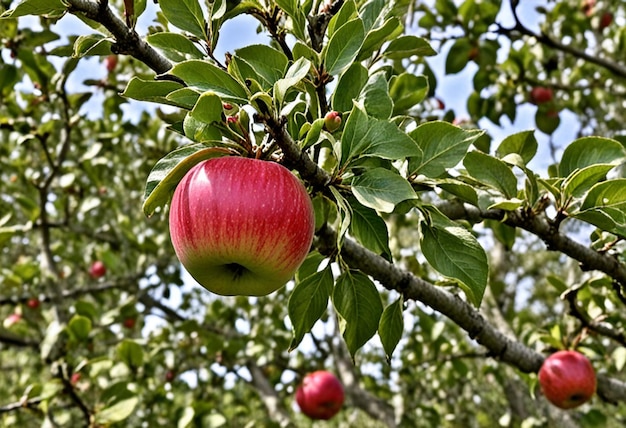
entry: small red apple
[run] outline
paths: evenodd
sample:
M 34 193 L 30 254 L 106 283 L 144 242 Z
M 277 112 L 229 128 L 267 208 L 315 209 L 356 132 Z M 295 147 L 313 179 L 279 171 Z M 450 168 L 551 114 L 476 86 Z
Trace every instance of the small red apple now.
M 613 22 L 614 17 L 613 13 L 606 11 L 601 15 L 599 25 L 599 30 L 601 31 L 610 26 Z
M 336 111 L 330 111 L 325 115 L 324 120 L 324 126 L 326 130 L 332 133 L 337 130 L 341 126 L 342 120 L 340 113 Z
M 551 88 L 538 86 L 533 88 L 530 93 L 530 102 L 536 105 L 542 104 L 550 102 L 553 98 L 553 92 Z
M 109 73 L 112 73 L 115 69 L 118 63 L 118 56 L 113 54 L 112 55 L 108 55 L 104 60 L 104 64 L 106 69 Z
M 546 358 L 538 373 L 539 383 L 544 396 L 553 404 L 558 407 L 564 409 L 568 409 L 576 407 L 590 400 L 596 389 L 596 376 L 594 368 L 588 358 L 579 352 L 570 350 L 563 350 L 555 353 Z
M 171 202 L 169 220 L 172 244 L 181 263 L 196 281 L 211 292 L 222 295 L 236 295 L 259 296 L 266 295 L 284 286 L 293 276 L 309 252 L 314 232 L 314 213 L 311 200 L 302 182 L 287 169 L 275 162 L 239 157 L 223 157 L 209 159 L 194 166 L 183 178 L 176 188 Z
M 80 381 L 81 377 L 81 373 L 77 372 L 74 373 L 73 372 L 70 378 L 70 383 L 73 385 L 75 385 Z
M 26 303 L 27 306 L 32 309 L 36 309 L 39 308 L 40 304 L 40 303 L 39 299 L 35 298 L 30 298 Z
M 166 382 L 170 382 L 174 380 L 176 376 L 176 373 L 172 370 L 168 370 L 165 374 L 165 378 Z
M 22 320 L 22 315 L 19 313 L 13 313 L 9 315 L 6 318 L 3 323 L 3 327 L 8 329 L 9 328 L 18 323 Z
M 132 329 L 135 327 L 136 323 L 136 319 L 131 317 L 130 317 L 123 319 L 123 326 L 128 329 Z
M 89 273 L 92 278 L 97 279 L 102 277 L 106 274 L 106 270 L 107 270 L 105 265 L 102 261 L 98 260 L 93 262 L 89 269 Z
M 333 417 L 340 411 L 345 399 L 344 390 L 342 385 L 335 375 L 327 371 L 320 370 L 307 374 L 304 378 L 301 385 L 296 389 L 296 401 L 302 412 L 312 419 L 318 419 L 327 420 Z

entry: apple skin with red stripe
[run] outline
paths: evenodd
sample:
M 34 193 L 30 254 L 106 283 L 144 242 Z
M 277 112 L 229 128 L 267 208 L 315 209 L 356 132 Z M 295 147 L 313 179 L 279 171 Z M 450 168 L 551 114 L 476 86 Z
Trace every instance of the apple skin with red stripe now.
M 211 292 L 221 295 L 263 296 L 271 293 L 284 286 L 293 276 L 308 254 L 313 239 L 315 224 L 314 212 L 311 200 L 302 182 L 283 166 L 274 162 L 242 157 L 221 157 L 206 160 L 194 166 L 183 178 L 176 188 L 170 206 L 169 220 L 171 240 L 177 256 L 184 267 L 197 282 Z
M 337 377 L 333 374 L 324 370 L 318 370 L 306 375 L 296 391 L 296 401 L 301 411 L 311 419 L 324 420 L 332 419 L 341 409 L 344 403 L 345 395 L 343 386 Z

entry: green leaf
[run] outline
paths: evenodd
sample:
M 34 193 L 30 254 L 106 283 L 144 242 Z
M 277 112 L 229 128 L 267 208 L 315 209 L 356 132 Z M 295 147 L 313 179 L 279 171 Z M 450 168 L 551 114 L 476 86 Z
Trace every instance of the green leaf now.
M 464 291 L 470 301 L 476 305 L 480 306 L 488 278 L 488 265 L 486 253 L 474 236 L 467 229 L 452 221 L 434 209 L 429 207 L 428 212 L 432 222 L 422 222 L 421 250 L 424 256 L 431 266 L 446 277 L 456 280 Z
M 379 211 L 388 213 L 392 212 L 397 204 L 403 201 L 417 198 L 413 189 L 406 179 L 394 172 L 383 168 L 374 168 L 366 170 L 362 175 L 354 177 L 351 188 L 352 192 L 359 202 L 365 206 Z
M 564 151 L 558 169 L 559 177 L 566 177 L 576 170 L 596 164 L 609 164 L 616 165 L 622 162 L 626 154 L 624 147 L 618 142 L 611 139 L 600 137 L 584 137 L 576 140 L 567 146 Z
M 588 190 L 599 181 L 605 179 L 607 173 L 616 166 L 612 164 L 594 164 L 581 169 L 577 169 L 568 176 L 562 183 L 563 196 L 566 197 L 572 196 L 577 198 L 583 196 L 587 190 Z
M 128 83 L 127 86 L 122 94 L 122 96 L 141 101 L 148 101 L 163 104 L 173 105 L 177 106 L 178 104 L 171 101 L 166 97 L 171 93 L 184 87 L 183 85 L 177 82 L 162 80 L 158 81 L 152 80 L 144 80 L 134 76 Z
M 369 79 L 365 86 L 362 90 L 359 99 L 363 104 L 368 115 L 378 119 L 388 119 L 391 115 L 393 108 L 393 103 L 389 95 L 389 89 L 384 70 L 373 74 Z
M 460 72 L 467 64 L 469 60 L 472 47 L 470 41 L 466 38 L 460 38 L 455 41 L 451 47 L 446 58 L 445 69 L 446 74 L 454 74 Z
M 113 40 L 105 37 L 99 34 L 92 34 L 85 36 L 80 36 L 75 40 L 73 48 L 73 58 L 81 58 L 85 56 L 107 55 L 111 53 L 111 48 Z
M 380 321 L 378 329 L 378 333 L 386 355 L 387 361 L 389 362 L 394 351 L 402 336 L 404 328 L 403 307 L 403 300 L 401 296 L 394 302 L 386 307 L 383 312 Z
M 136 369 L 142 366 L 144 361 L 144 354 L 142 346 L 136 342 L 129 339 L 125 339 L 117 345 L 117 355 L 126 365 L 132 369 Z
M 190 33 L 202 40 L 207 40 L 207 35 L 205 34 L 206 22 L 204 18 L 201 6 L 197 0 L 160 0 L 159 5 L 162 12 L 170 23 L 180 29 Z
M 356 18 L 341 26 L 331 37 L 328 43 L 325 58 L 325 62 L 328 74 L 333 75 L 339 74 L 344 70 L 349 67 L 356 57 L 365 39 L 365 32 L 362 20 L 360 18 Z
M 176 62 L 180 62 L 191 59 L 203 59 L 205 56 L 191 40 L 181 34 L 168 32 L 159 32 L 147 36 L 146 40 L 151 45 L 161 50 L 166 57 L 171 60 Z
M 432 56 L 437 54 L 428 41 L 420 37 L 409 35 L 399 37 L 390 42 L 383 54 L 387 59 L 398 60 L 412 57 L 413 56 Z
M 403 32 L 404 28 L 397 17 L 388 18 L 382 26 L 371 30 L 367 32 L 366 37 L 357 58 L 359 60 L 364 60 L 382 47 L 383 43 L 399 36 Z
M 292 324 L 293 336 L 289 349 L 290 351 L 296 348 L 302 340 L 305 334 L 309 332 L 314 325 L 320 318 L 328 308 L 328 299 L 332 291 L 334 281 L 331 268 L 328 265 L 326 268 L 309 276 L 297 283 L 289 298 L 288 305 L 288 313 Z
M 219 141 L 222 136 L 221 131 L 216 127 L 214 122 L 208 123 L 203 119 L 199 119 L 198 116 L 192 116 L 190 111 L 185 117 L 183 123 L 183 131 L 186 137 L 195 142 L 204 143 L 204 142 Z
M 533 131 L 524 131 L 509 136 L 504 139 L 496 150 L 496 155 L 501 159 L 510 154 L 516 154 L 520 155 L 524 163 L 527 164 L 531 161 L 537 152 L 538 144 Z
M 68 327 L 68 331 L 75 339 L 79 341 L 83 341 L 87 340 L 91 331 L 92 327 L 92 323 L 90 319 L 84 316 L 78 315 L 74 315 L 69 322 Z
M 226 155 L 231 153 L 227 149 L 215 146 L 221 144 L 221 141 L 217 141 L 212 144 L 206 143 L 197 143 L 188 145 L 178 148 L 159 160 L 155 165 L 148 176 L 144 193 L 144 201 L 142 209 L 145 215 L 151 216 L 157 208 L 162 206 L 168 203 L 176 186 L 187 172 L 195 165 L 203 160 Z
M 0 18 L 15 18 L 27 15 L 48 15 L 59 16 L 67 10 L 67 5 L 64 0 L 23 0 L 14 8 L 6 11 L 0 15 Z
M 389 94 L 393 102 L 393 116 L 398 115 L 405 112 L 424 100 L 428 93 L 429 89 L 428 79 L 424 76 L 419 76 L 405 72 L 392 78 L 390 82 Z
M 447 169 L 455 167 L 465 156 L 470 146 L 484 132 L 473 130 L 465 130 L 443 121 L 433 121 L 422 124 L 409 133 L 410 137 L 419 145 L 421 151 L 409 159 L 409 170 L 411 175 L 424 175 L 428 177 L 435 178 L 442 176 Z
M 382 302 L 379 293 L 374 284 L 365 274 L 357 271 L 344 272 L 338 279 L 333 294 L 333 304 L 338 313 L 345 322 L 343 336 L 349 351 L 353 359 L 355 354 L 377 331 L 383 310 Z
M 222 121 L 223 108 L 222 99 L 214 93 L 210 91 L 207 91 L 200 96 L 189 114 L 190 116 L 199 121 L 209 124 Z
M 187 85 L 198 89 L 204 92 L 209 91 L 213 91 L 221 97 L 227 100 L 239 103 L 246 103 L 248 95 L 246 88 L 239 82 L 222 69 L 208 62 L 200 60 L 190 60 L 178 64 L 171 69 L 169 73 L 182 79 Z
M 346 122 L 341 142 L 341 156 L 340 165 L 345 166 L 353 160 L 363 156 L 372 156 L 392 160 L 397 160 L 417 155 L 421 152 L 415 141 L 399 129 L 395 124 L 385 120 L 379 120 L 368 116 L 363 110 L 362 105 L 355 104 Z
M 283 77 L 289 63 L 287 56 L 283 53 L 269 46 L 255 44 L 236 50 L 228 69 L 235 66 L 242 79 L 252 78 L 258 81 L 263 90 L 269 91 L 277 81 Z
M 378 254 L 382 254 L 387 260 L 391 260 L 391 252 L 389 246 L 389 236 L 387 226 L 384 220 L 374 210 L 364 206 L 357 201 L 351 198 L 349 202 L 353 212 L 352 220 L 350 224 L 350 234 L 360 243 L 365 247 Z
M 102 425 L 107 425 L 125 420 L 132 415 L 139 401 L 139 397 L 134 396 L 117 402 L 99 411 L 95 414 L 95 423 Z
M 343 4 L 339 10 L 330 20 L 327 29 L 327 37 L 332 37 L 335 32 L 345 24 L 358 16 L 356 5 L 354 0 L 346 0 Z
M 291 65 L 287 71 L 284 78 L 277 81 L 274 86 L 274 95 L 279 105 L 281 105 L 284 100 L 288 90 L 292 87 L 296 85 L 306 77 L 310 71 L 311 65 L 310 61 L 304 58 L 300 58 Z
M 166 95 L 166 100 L 170 103 L 185 109 L 189 110 L 193 109 L 201 94 L 197 91 L 190 88 L 184 87 L 173 91 Z
M 517 178 L 509 166 L 502 161 L 489 155 L 476 151 L 467 153 L 463 162 L 465 167 L 472 178 L 485 185 L 495 189 L 502 193 L 507 199 L 511 199 L 515 197 L 517 193 Z
M 342 112 L 350 111 L 353 107 L 353 100 L 357 99 L 368 79 L 368 70 L 361 64 L 355 61 L 339 78 L 339 80 L 332 96 L 332 108 L 337 111 Z
M 573 214 L 574 217 L 592 224 L 603 230 L 620 236 L 626 238 L 626 179 L 620 178 L 599 183 L 593 186 L 586 195 L 580 208 L 580 212 Z
M 298 39 L 302 40 L 306 40 L 305 32 L 307 20 L 303 9 L 298 0 L 275 0 L 275 2 L 292 20 L 292 30 L 294 34 Z

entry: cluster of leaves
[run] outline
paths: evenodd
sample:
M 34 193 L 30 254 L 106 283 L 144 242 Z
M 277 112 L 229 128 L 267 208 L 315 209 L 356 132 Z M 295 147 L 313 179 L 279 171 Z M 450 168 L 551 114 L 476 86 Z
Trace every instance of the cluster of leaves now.
M 417 7 L 424 38 L 406 33 L 402 18 L 413 13 L 412 2 L 375 0 L 320 3 L 312 1 L 159 1 L 159 13 L 145 40 L 173 64 L 155 77 L 128 60 L 105 79 L 84 82 L 105 94 L 102 119 L 85 117 L 93 92 L 68 93 L 67 83 L 81 61 L 125 47 L 97 23 L 97 16 L 78 15 L 101 33 L 78 35 L 47 52 L 45 45 L 60 40 L 51 25 L 71 10 L 61 1 L 25 0 L 3 14 L 1 36 L 14 63 L 0 63 L 2 155 L 2 181 L 7 184 L 0 200 L 2 257 L 3 312 L 24 312 L 25 323 L 0 331 L 2 341 L 32 349 L 22 360 L 42 377 L 6 374 L 5 396 L 20 397 L 34 414 L 12 413 L 5 422 L 25 424 L 37 419 L 71 423 L 82 417 L 96 424 L 143 422 L 242 426 L 267 412 L 243 379 L 263 393 L 265 380 L 286 404 L 298 378 L 308 370 L 342 362 L 334 336 L 340 330 L 352 360 L 375 369 L 376 376 L 361 372 L 361 383 L 346 386 L 370 391 L 382 400 L 404 397 L 402 423 L 412 425 L 475 424 L 466 408 L 471 404 L 481 426 L 542 413 L 501 410 L 517 400 L 508 391 L 528 388 L 507 368 L 490 361 L 454 323 L 424 306 L 403 300 L 402 290 L 382 291 L 371 277 L 349 265 L 341 256 L 344 239 L 353 239 L 373 253 L 455 293 L 475 307 L 499 308 L 516 338 L 538 348 L 581 342 L 610 375 L 619 373 L 626 362 L 623 347 L 603 344 L 601 335 L 588 337 L 598 319 L 620 331 L 625 319 L 613 310 L 624 305 L 619 283 L 615 292 L 610 274 L 590 276 L 574 273 L 514 228 L 536 232 L 532 222 L 548 220 L 551 236 L 571 226 L 593 228 L 590 247 L 623 263 L 621 240 L 626 237 L 626 180 L 620 175 L 626 152 L 621 139 L 581 137 L 565 147 L 560 162 L 544 173 L 531 167 L 540 147 L 532 131 L 511 135 L 492 148 L 484 132 L 458 127 L 424 113 L 437 81 L 425 58 L 436 54 L 428 41 L 436 30 L 459 26 L 465 31 L 450 49 L 445 71 L 455 74 L 473 60 L 479 65 L 468 107 L 475 121 L 484 116 L 497 123 L 503 114 L 514 120 L 520 92 L 542 73 L 528 44 L 518 51 L 514 44 L 504 65 L 495 61 L 500 42 L 485 36 L 500 10 L 498 3 L 435 1 L 435 9 Z M 308 183 L 314 201 L 318 232 L 329 226 L 336 231 L 336 253 L 312 252 L 299 271 L 293 284 L 266 299 L 216 299 L 197 289 L 183 291 L 178 312 L 163 303 L 181 284 L 179 269 L 168 242 L 163 213 L 172 191 L 185 172 L 200 160 L 224 155 L 253 156 L 287 163 Z M 223 23 L 243 15 L 255 17 L 272 38 L 272 44 L 239 47 L 223 63 L 214 55 Z M 450 216 L 445 204 L 454 200 L 494 216 L 477 227 Z M 122 118 L 127 99 L 158 104 L 159 121 L 144 112 L 133 124 Z M 88 263 L 103 258 L 113 275 L 98 282 L 86 275 Z M 308 175 L 287 153 L 294 148 L 307 154 L 319 170 Z M 46 14 L 41 31 L 18 28 L 20 17 Z M 116 5 L 132 25 L 146 9 L 146 2 L 137 2 L 130 18 L 127 3 Z M 553 308 L 561 293 L 577 312 L 572 321 Z M 332 131 L 324 127 L 324 115 L 333 109 L 342 115 L 342 127 Z M 539 283 L 523 298 L 507 276 Z M 42 297 L 44 311 L 29 315 L 25 303 L 33 294 Z M 505 248 L 512 267 L 503 267 L 486 249 Z M 583 416 L 588 423 L 606 422 L 608 415 L 594 409 Z M 141 332 L 139 326 L 157 314 L 166 324 Z M 461 380 L 494 386 L 480 397 Z M 13 90 L 27 76 L 36 88 L 33 92 Z M 549 262 L 556 274 L 545 278 L 538 268 Z M 502 70 L 514 70 L 515 77 L 501 83 Z M 557 7 L 545 12 L 546 22 L 557 18 Z M 132 330 L 122 326 L 128 317 L 140 324 Z M 574 67 L 571 56 L 563 55 L 563 68 Z M 497 89 L 489 98 L 480 96 L 489 86 Z M 589 104 L 595 118 L 606 110 Z M 377 333 L 382 347 L 367 345 Z M 321 324 L 332 331 L 309 333 Z M 161 119 L 169 124 L 166 134 L 159 125 Z M 85 374 L 73 384 L 71 373 Z M 550 85 L 565 92 L 565 82 Z M 603 124 L 615 134 L 613 120 Z M 552 78 L 566 78 L 553 69 Z M 337 316 L 328 312 L 329 300 Z M 230 386 L 226 372 L 236 379 Z

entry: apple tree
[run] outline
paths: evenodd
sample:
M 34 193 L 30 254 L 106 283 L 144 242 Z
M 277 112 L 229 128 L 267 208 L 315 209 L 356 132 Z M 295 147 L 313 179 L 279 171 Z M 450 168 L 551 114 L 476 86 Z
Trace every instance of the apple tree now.
M 3 426 L 243 426 L 321 426 L 310 415 L 329 415 L 328 426 L 572 426 L 623 426 L 626 421 L 626 266 L 625 83 L 626 6 L 622 3 L 595 0 L 544 2 L 454 0 L 206 0 L 1 0 L 0 5 L 0 309 L 0 418 Z M 171 243 L 168 219 L 173 194 L 190 169 L 217 158 L 224 164 L 244 157 L 281 165 L 305 188 L 314 210 L 314 236 L 306 258 L 286 285 L 273 292 L 210 293 L 183 269 Z M 586 358 L 594 370 L 549 377 L 549 385 L 537 375 L 547 357 L 567 348 Z M 307 401 L 296 400 L 296 390 L 309 373 L 334 373 L 342 386 Z M 256 29 L 258 36 L 225 53 L 220 50 L 230 26 Z M 232 173 L 238 188 L 257 189 L 263 177 L 242 167 Z M 238 231 L 243 225 L 230 214 L 213 229 L 217 237 Z M 273 186 L 253 199 L 294 205 Z M 272 260 L 273 250 L 262 254 L 245 254 L 246 260 Z M 227 205 L 240 194 L 222 190 L 220 204 Z M 239 276 L 244 262 L 226 261 Z M 255 243 L 270 238 L 259 227 Z M 585 385 L 581 397 L 574 380 Z

